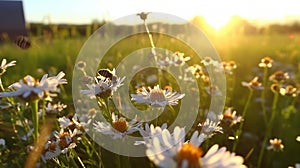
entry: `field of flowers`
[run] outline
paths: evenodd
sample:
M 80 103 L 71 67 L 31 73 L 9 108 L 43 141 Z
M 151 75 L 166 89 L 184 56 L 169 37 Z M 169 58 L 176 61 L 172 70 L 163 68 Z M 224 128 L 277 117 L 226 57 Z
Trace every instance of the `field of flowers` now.
M 0 164 L 4 167 L 163 167 L 186 167 L 190 168 L 211 167 L 300 167 L 300 133 L 299 111 L 300 67 L 300 34 L 272 34 L 220 36 L 212 35 L 208 36 L 222 60 L 217 60 L 209 55 L 204 55 L 200 61 L 195 52 L 181 42 L 168 37 L 161 38 L 159 34 L 152 33 L 148 32 L 129 37 L 113 46 L 106 52 L 98 67 L 98 71 L 94 73 L 87 61 L 76 59 L 86 39 L 82 38 L 42 40 L 38 37 L 31 37 L 31 48 L 24 50 L 9 42 L 0 44 Z M 117 68 L 119 63 L 135 50 L 150 47 L 149 52 L 141 52 L 139 58 L 130 60 L 135 66 Z M 173 125 L 178 115 L 184 118 L 195 114 L 195 122 L 191 123 L 191 129 L 187 130 L 184 124 Z M 226 88 L 220 89 L 209 72 L 222 73 L 226 78 Z M 224 108 L 219 111 L 210 111 L 211 100 L 217 97 L 224 97 Z M 152 68 L 140 69 L 139 62 L 146 59 L 161 69 Z M 127 155 L 128 148 L 143 150 L 139 157 Z M 196 101 L 200 102 L 198 107 L 188 104 L 183 115 L 181 109 L 188 102 Z M 128 136 L 137 137 L 141 139 L 125 146 Z M 169 52 L 161 52 L 158 48 L 168 48 Z M 171 75 L 169 71 L 175 71 L 178 76 Z M 78 79 L 79 84 L 74 86 L 74 80 Z M 149 29 L 145 21 L 145 30 Z M 147 20 L 141 15 L 142 20 Z M 130 111 L 133 106 L 135 111 Z M 105 148 L 109 144 L 111 148 Z

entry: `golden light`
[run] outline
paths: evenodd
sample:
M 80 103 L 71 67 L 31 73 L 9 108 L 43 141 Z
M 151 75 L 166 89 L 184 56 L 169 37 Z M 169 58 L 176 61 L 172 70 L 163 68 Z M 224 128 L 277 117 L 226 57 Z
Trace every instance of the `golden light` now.
M 217 31 L 219 30 L 226 25 L 229 21 L 231 17 L 230 15 L 208 15 L 204 16 L 204 17 L 206 21 L 211 27 Z

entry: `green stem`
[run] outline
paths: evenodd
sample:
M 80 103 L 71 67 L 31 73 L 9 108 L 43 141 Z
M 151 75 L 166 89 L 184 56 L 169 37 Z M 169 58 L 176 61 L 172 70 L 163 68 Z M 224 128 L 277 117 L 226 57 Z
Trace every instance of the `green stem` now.
M 33 136 L 34 134 L 34 139 L 37 140 L 38 136 L 38 123 L 39 125 L 38 116 L 38 100 L 35 100 L 31 102 L 32 118 L 33 125 L 34 129 L 34 133 Z
M 272 112 L 271 117 L 267 125 L 267 129 L 265 137 L 263 141 L 259 155 L 258 164 L 257 162 L 257 167 L 260 168 L 261 166 L 261 165 L 263 158 L 264 153 L 267 142 L 270 137 L 272 130 L 273 123 L 276 115 L 276 111 L 279 95 L 279 94 L 280 93 L 276 92 L 275 91 L 272 105 Z
M 233 148 L 232 147 L 232 152 L 235 152 L 236 149 L 240 138 L 240 134 L 241 135 L 244 123 L 244 122 L 245 121 L 241 122 L 239 127 L 235 134 L 236 141 L 234 141 Z M 242 117 L 244 120 L 247 111 L 248 111 L 249 106 L 253 95 L 253 90 L 251 89 L 250 88 L 249 93 L 246 104 L 245 105 L 242 113 Z
M 0 75 L 0 85 L 1 91 L 5 91 L 5 89 L 4 89 L 1 77 Z
M 265 99 L 266 94 L 267 82 L 268 72 L 268 68 L 266 68 L 268 67 L 264 68 L 264 73 L 263 82 L 263 86 L 264 88 L 261 93 L 261 106 L 264 117 L 264 122 L 266 126 L 267 124 L 267 115 L 265 105 L 266 97 Z

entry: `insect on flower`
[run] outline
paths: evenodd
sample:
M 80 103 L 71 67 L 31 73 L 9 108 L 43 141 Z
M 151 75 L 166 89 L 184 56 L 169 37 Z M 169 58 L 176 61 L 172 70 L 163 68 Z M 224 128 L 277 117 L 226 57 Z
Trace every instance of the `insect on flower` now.
M 25 36 L 18 36 L 15 40 L 15 44 L 22 49 L 27 49 L 31 46 L 31 42 L 29 38 Z
M 102 69 L 98 70 L 98 75 L 100 75 L 96 78 L 104 78 L 104 82 L 105 81 L 108 79 L 114 83 L 115 80 L 116 82 L 117 76 L 115 74 L 115 70 L 114 68 L 111 72 L 109 69 Z

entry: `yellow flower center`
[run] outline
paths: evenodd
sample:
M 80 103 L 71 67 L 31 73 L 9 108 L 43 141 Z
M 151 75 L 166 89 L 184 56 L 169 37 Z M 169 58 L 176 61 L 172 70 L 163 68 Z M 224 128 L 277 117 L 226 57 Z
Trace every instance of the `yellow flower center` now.
M 70 133 L 68 132 L 64 132 L 60 135 L 59 140 L 60 138 L 59 143 L 59 147 L 60 145 L 61 149 L 63 149 L 69 146 L 70 142 L 67 142 L 67 138 L 70 137 Z
M 163 90 L 155 89 L 151 91 L 150 96 L 150 101 L 152 102 L 157 101 L 162 102 L 166 100 L 165 94 L 164 94 Z
M 125 133 L 123 132 L 127 131 L 128 127 L 126 120 L 123 118 L 118 119 L 117 121 L 113 122 L 113 128 L 118 131 L 122 133 Z
M 187 160 L 188 162 L 188 168 L 200 168 L 201 166 L 200 160 L 198 159 L 202 156 L 203 152 L 200 148 L 199 148 L 190 143 L 185 143 L 187 144 L 183 144 L 180 150 L 178 151 L 177 156 L 177 162 L 179 166 L 180 168 L 180 166 L 184 160 Z

